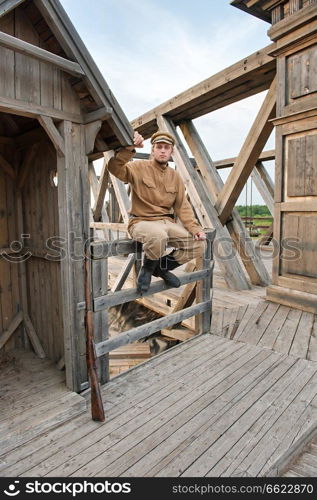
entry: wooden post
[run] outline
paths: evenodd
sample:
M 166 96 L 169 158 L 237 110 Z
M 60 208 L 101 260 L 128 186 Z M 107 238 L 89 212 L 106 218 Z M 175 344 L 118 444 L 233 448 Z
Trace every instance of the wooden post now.
M 215 231 L 206 231 L 206 246 L 204 254 L 201 259 L 197 259 L 197 269 L 210 270 L 213 264 L 212 260 L 212 244 L 215 237 Z M 212 284 L 212 271 L 211 275 L 207 275 L 203 280 L 197 282 L 196 291 L 196 303 L 205 302 L 210 301 L 210 297 Z M 210 308 L 206 310 L 201 314 L 195 317 L 195 325 L 196 333 L 210 333 L 211 320 L 212 316 L 212 304 L 210 304 Z
M 84 126 L 75 124 L 68 121 L 62 121 L 59 128 L 65 144 L 65 157 L 57 157 L 59 222 L 60 235 L 64 242 L 65 257 L 61 262 L 61 277 L 63 304 L 64 345 L 66 373 L 66 384 L 72 390 L 79 392 L 87 385 L 86 348 L 84 318 L 84 311 L 77 311 L 77 303 L 85 300 L 84 273 L 84 241 L 85 235 L 89 235 L 89 212 L 90 202 L 89 198 L 88 165 L 85 149 L 85 135 Z

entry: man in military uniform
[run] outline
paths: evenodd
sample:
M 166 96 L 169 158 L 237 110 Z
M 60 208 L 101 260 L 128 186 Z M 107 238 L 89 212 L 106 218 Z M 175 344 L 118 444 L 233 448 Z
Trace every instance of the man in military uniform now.
M 108 170 L 122 181 L 131 185 L 132 191 L 132 202 L 128 227 L 129 233 L 134 240 L 142 242 L 145 255 L 142 267 L 137 280 L 137 288 L 140 293 L 146 292 L 150 285 L 152 275 L 162 277 L 171 288 L 180 286 L 179 279 L 170 271 L 183 264 L 202 255 L 205 245 L 206 236 L 196 219 L 191 206 L 186 197 L 184 184 L 178 172 L 168 165 L 175 143 L 174 136 L 161 130 L 151 136 L 152 151 L 151 160 L 131 160 L 137 147 L 143 147 L 143 138 L 138 132 L 134 132 L 134 146 L 119 149 L 109 163 Z M 167 246 L 175 248 L 172 253 L 167 254 L 166 250 Z M 176 216 L 180 222 L 176 222 Z

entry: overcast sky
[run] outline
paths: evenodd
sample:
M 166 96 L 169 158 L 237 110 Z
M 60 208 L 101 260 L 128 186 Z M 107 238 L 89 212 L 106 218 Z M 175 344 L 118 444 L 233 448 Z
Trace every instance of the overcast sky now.
M 271 43 L 267 35 L 269 24 L 239 10 L 230 5 L 231 0 L 62 0 L 61 2 L 127 116 L 130 121 L 170 98 L 256 51 Z M 266 94 L 262 93 L 194 120 L 212 158 L 216 160 L 236 156 Z M 261 197 L 253 190 L 254 203 L 262 203 Z M 273 136 L 269 141 L 265 149 L 274 148 Z M 244 192 L 238 201 L 242 204 L 246 201 Z M 273 165 L 267 164 L 270 172 L 273 177 Z M 222 176 L 226 178 L 226 173 L 222 170 Z

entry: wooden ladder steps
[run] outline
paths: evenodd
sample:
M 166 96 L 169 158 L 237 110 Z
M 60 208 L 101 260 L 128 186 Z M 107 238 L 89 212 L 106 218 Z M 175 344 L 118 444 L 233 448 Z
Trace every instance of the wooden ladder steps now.
M 290 465 L 287 470 L 282 475 L 282 477 L 317 477 L 317 436 L 307 447 L 306 445 L 306 450 L 294 461 Z

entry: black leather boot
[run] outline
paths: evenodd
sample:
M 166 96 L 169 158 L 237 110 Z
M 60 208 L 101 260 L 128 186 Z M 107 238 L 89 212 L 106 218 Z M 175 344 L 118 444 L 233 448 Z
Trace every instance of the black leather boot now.
M 167 285 L 171 287 L 176 288 L 180 286 L 180 280 L 172 273 L 170 271 L 181 265 L 175 260 L 172 254 L 163 256 L 159 259 L 158 264 L 153 274 L 153 275 L 157 277 L 161 277 L 165 281 Z
M 156 267 L 158 266 L 159 260 L 152 260 L 145 256 L 144 257 L 143 265 L 139 273 L 137 281 L 137 291 L 142 294 L 146 292 L 150 286 L 152 274 L 154 273 Z

